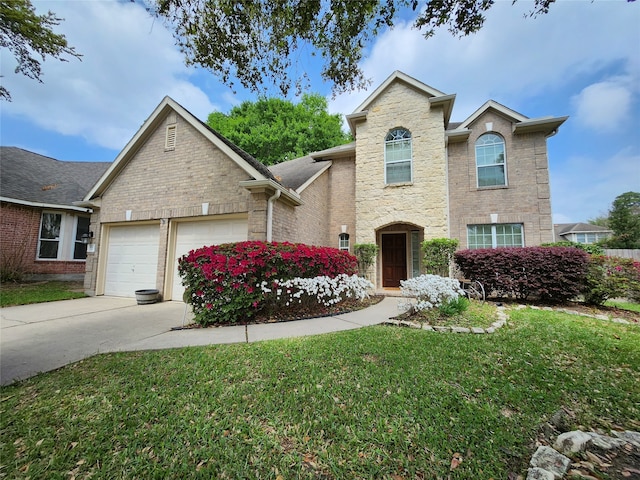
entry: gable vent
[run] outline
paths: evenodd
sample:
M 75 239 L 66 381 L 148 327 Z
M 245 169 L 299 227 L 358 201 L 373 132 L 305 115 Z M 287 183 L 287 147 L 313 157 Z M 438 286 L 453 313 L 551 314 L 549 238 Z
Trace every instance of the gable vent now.
M 166 129 L 165 150 L 173 150 L 175 149 L 176 139 L 176 135 L 177 125 L 167 125 Z

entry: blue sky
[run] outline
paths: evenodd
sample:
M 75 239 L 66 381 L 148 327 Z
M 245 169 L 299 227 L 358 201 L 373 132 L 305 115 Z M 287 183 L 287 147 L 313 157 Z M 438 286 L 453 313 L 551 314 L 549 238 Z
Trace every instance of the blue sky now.
M 485 27 L 477 34 L 463 38 L 453 37 L 444 29 L 427 41 L 409 23 L 400 21 L 392 30 L 382 32 L 370 46 L 361 66 L 372 83 L 370 90 L 331 97 L 331 85 L 322 81 L 314 58 L 301 56 L 296 69 L 310 74 L 310 91 L 327 95 L 331 112 L 350 113 L 395 70 L 400 70 L 443 92 L 457 95 L 451 121 L 463 121 L 490 98 L 531 118 L 546 116 L 570 116 L 557 135 L 548 139 L 553 215 L 556 223 L 585 221 L 607 213 L 615 197 L 627 191 L 640 191 L 640 1 L 629 3 L 623 0 L 558 0 L 547 15 L 525 18 L 533 2 L 498 0 L 487 16 Z M 234 92 L 205 70 L 186 67 L 169 30 L 148 15 L 140 2 L 93 0 L 33 2 L 39 12 L 51 10 L 66 20 L 57 28 L 83 56 L 82 61 L 60 62 L 50 59 L 43 63 L 43 84 L 13 73 L 15 61 L 5 50 L 0 53 L 2 84 L 11 91 L 13 102 L 0 102 L 0 145 L 16 146 L 61 160 L 112 161 L 165 95 L 169 95 L 204 121 L 212 110 L 226 112 L 243 100 L 256 100 L 256 94 L 239 89 Z

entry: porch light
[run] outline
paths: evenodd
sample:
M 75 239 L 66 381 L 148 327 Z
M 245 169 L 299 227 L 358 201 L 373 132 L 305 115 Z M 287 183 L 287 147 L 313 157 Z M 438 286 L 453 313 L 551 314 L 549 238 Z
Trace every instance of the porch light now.
M 84 245 L 91 243 L 92 240 L 94 235 L 92 231 L 87 232 L 89 233 L 85 233 L 81 235 L 81 240 L 82 244 L 86 244 Z

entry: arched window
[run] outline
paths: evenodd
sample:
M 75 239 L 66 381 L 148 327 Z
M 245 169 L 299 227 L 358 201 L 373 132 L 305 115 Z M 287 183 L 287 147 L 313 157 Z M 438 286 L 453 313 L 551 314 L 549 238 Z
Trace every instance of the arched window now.
M 349 234 L 345 233 L 341 233 L 339 236 L 339 250 L 344 250 L 349 251 L 350 246 L 349 243 Z
M 412 182 L 412 144 L 411 133 L 407 130 L 403 128 L 396 128 L 388 132 L 385 138 L 385 183 L 388 184 Z
M 502 137 L 492 133 L 488 133 L 479 137 L 475 144 L 477 173 L 477 187 L 506 186 L 506 170 L 505 143 Z

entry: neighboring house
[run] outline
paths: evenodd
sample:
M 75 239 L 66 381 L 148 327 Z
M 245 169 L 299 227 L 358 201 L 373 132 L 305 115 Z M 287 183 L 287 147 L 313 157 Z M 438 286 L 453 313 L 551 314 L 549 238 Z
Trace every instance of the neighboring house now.
M 15 147 L 0 147 L 0 260 L 2 269 L 17 269 L 33 280 L 51 278 L 70 280 L 84 280 L 87 245 L 82 242 L 82 235 L 89 233 L 90 209 L 72 204 L 82 199 L 111 163 L 83 162 L 63 162 Z
M 400 72 L 395 72 L 347 118 L 356 141 L 267 168 L 166 96 L 80 204 L 94 210 L 90 228 L 95 233 L 96 252 L 88 254 L 85 286 L 88 294 L 133 296 L 136 289 L 158 288 L 165 299 L 181 300 L 184 291 L 177 272 L 177 259 L 191 249 L 206 245 L 243 240 L 287 241 L 332 246 L 353 252 L 355 243 L 376 243 L 381 251 L 369 275 L 378 289 L 398 286 L 401 280 L 420 274 L 421 266 L 420 241 L 444 236 L 459 239 L 461 248 L 538 245 L 553 239 L 546 141 L 568 117 L 531 119 L 490 100 L 462 123 L 449 123 L 455 96 L 444 94 Z
M 613 231 L 605 227 L 583 223 L 570 223 L 568 224 L 556 224 L 554 227 L 556 237 L 556 241 L 567 241 L 584 244 L 593 244 L 609 238 L 613 235 Z

